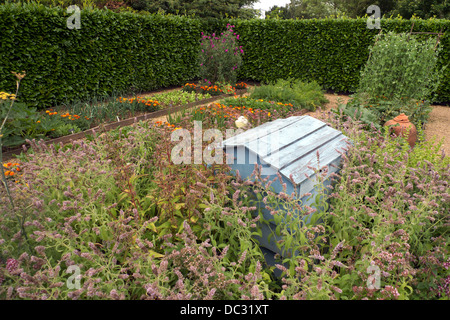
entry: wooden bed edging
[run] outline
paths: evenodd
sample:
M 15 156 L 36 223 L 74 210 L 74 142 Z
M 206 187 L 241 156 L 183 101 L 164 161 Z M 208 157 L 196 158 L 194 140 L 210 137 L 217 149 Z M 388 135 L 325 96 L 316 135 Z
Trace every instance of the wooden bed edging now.
M 210 98 L 193 102 L 183 105 L 164 109 L 119 121 L 98 126 L 81 132 L 68 135 L 49 140 L 43 141 L 46 145 L 62 143 L 63 144 L 69 143 L 79 139 L 85 138 L 88 135 L 90 135 L 106 132 L 117 128 L 131 125 L 140 121 L 152 119 L 164 116 L 170 113 L 186 110 L 199 105 L 206 104 L 228 97 L 233 96 L 233 94 L 221 94 L 223 95 L 214 96 Z M 15 149 L 3 153 L 2 156 L 4 161 L 8 160 L 21 153 L 23 150 L 22 146 Z

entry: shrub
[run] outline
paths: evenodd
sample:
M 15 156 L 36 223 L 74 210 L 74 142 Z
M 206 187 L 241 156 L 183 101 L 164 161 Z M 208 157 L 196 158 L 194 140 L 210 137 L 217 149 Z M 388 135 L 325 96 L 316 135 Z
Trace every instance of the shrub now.
M 25 103 L 16 102 L 5 123 L 3 130 L 3 146 L 9 147 L 19 145 L 25 142 L 25 139 L 43 138 L 48 131 L 43 130 L 42 125 L 38 122 L 40 119 L 40 113 L 34 108 L 29 108 Z M 0 124 L 6 117 L 9 105 L 9 104 L 0 100 Z
M 382 125 L 380 122 L 380 116 L 379 112 L 375 109 L 365 107 L 358 104 L 338 104 L 338 107 L 335 109 L 331 109 L 332 112 L 341 117 L 343 121 L 347 118 L 351 118 L 355 120 L 359 121 L 365 124 L 365 128 L 369 129 L 373 125 L 375 128 L 380 129 Z
M 391 32 L 385 35 L 379 35 L 374 45 L 370 50 L 370 57 L 362 71 L 358 89 L 349 105 L 354 106 L 358 105 L 364 108 L 369 108 L 379 113 L 378 124 L 382 124 L 401 113 L 405 113 L 414 124 L 425 123 L 431 110 L 430 104 L 435 98 L 435 92 L 442 77 L 442 70 L 437 69 L 438 56 L 441 49 L 435 50 L 436 41 L 432 39 L 421 41 L 406 34 L 395 34 Z
M 200 77 L 205 85 L 214 85 L 219 83 L 228 84 L 234 84 L 236 81 L 237 70 L 240 66 L 242 62 L 241 54 L 243 53 L 242 46 L 237 46 L 237 40 L 239 40 L 239 36 L 233 30 L 234 26 L 229 24 L 227 26 L 227 30 L 218 36 L 214 33 L 210 36 L 202 34 L 202 39 L 199 57 L 200 69 Z
M 436 69 L 440 47 L 435 50 L 436 40 L 432 38 L 421 41 L 405 33 L 396 34 L 390 31 L 388 34 L 381 34 L 376 38 L 375 43 L 370 49 L 370 57 L 362 71 L 357 92 L 359 94 L 366 94 L 373 98 L 382 97 L 390 101 L 400 102 L 401 99 L 429 100 L 430 102 L 434 101 L 433 95 L 439 84 L 440 79 L 442 76 L 442 71 Z

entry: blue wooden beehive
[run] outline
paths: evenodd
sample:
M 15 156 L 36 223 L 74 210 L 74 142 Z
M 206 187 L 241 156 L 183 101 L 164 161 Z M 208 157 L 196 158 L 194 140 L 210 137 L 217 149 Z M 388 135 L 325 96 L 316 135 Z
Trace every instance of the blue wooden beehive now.
M 313 201 L 317 179 L 314 170 L 308 167 L 319 168 L 328 167 L 328 172 L 324 185 L 330 185 L 329 175 L 333 172 L 338 172 L 341 159 L 341 154 L 347 146 L 348 139 L 339 131 L 330 127 L 326 123 L 309 116 L 296 116 L 269 122 L 234 136 L 224 141 L 222 145 L 227 156 L 227 162 L 233 170 L 238 170 L 240 175 L 244 179 L 251 176 L 256 163 L 262 167 L 262 176 L 269 176 L 270 181 L 274 179 L 278 171 L 287 187 L 286 193 L 291 194 L 295 187 L 302 205 L 310 205 Z M 276 244 L 278 237 L 272 236 L 276 226 L 269 211 L 265 209 L 263 203 L 257 203 L 263 215 L 264 220 L 271 221 L 269 224 L 261 223 L 262 237 L 257 237 L 261 247 L 273 253 L 285 254 Z M 282 184 L 278 181 L 271 185 L 276 193 L 283 191 Z M 313 197 L 300 196 L 310 192 Z M 320 164 L 317 160 L 317 151 L 319 154 Z M 291 176 L 295 184 L 290 181 Z

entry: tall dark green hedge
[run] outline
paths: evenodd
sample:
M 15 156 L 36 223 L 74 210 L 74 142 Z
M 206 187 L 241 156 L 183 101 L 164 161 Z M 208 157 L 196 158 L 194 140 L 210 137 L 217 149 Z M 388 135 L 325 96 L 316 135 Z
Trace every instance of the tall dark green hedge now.
M 360 69 L 367 60 L 370 46 L 379 30 L 367 28 L 366 19 L 276 20 L 224 20 L 210 19 L 204 20 L 173 16 L 147 15 L 128 13 L 114 13 L 108 10 L 86 9 L 81 10 L 81 29 L 68 29 L 65 22 L 71 14 L 60 8 L 50 8 L 35 4 L 8 4 L 0 6 L 0 90 L 11 92 L 15 90 L 14 76 L 9 71 L 26 71 L 19 98 L 31 105 L 47 107 L 64 101 L 83 100 L 93 96 L 109 95 L 115 92 L 146 91 L 194 80 L 198 74 L 197 55 L 200 45 L 201 33 L 222 32 L 228 23 L 232 23 L 244 49 L 243 65 L 239 71 L 239 79 L 266 81 L 292 77 L 308 81 L 316 80 L 327 89 L 343 92 L 353 92 L 358 85 Z M 444 48 L 440 56 L 440 67 L 450 62 L 449 20 L 436 20 L 415 20 L 414 31 L 439 32 L 442 28 L 445 33 L 440 43 Z M 398 19 L 381 19 L 382 31 L 409 32 L 413 21 Z M 450 102 L 450 66 L 438 90 L 440 102 Z
M 81 11 L 81 29 L 67 29 L 66 20 L 71 14 L 60 8 L 49 8 L 35 4 L 20 5 L 11 4 L 0 6 L 0 90 L 15 91 L 14 77 L 9 71 L 26 71 L 27 75 L 22 82 L 20 97 L 30 105 L 48 106 L 63 101 L 68 101 L 96 96 L 108 95 L 114 92 L 125 92 L 132 88 L 136 90 L 149 90 L 181 83 L 192 77 L 196 58 L 201 25 L 200 21 L 176 16 L 168 17 L 156 15 L 140 15 L 129 13 L 115 13 L 105 10 L 89 9 Z
M 308 81 L 316 80 L 327 89 L 343 92 L 354 92 L 358 85 L 361 67 L 366 63 L 369 53 L 369 47 L 375 42 L 375 36 L 381 31 L 377 29 L 367 29 L 367 19 L 358 19 L 280 20 L 259 20 L 235 21 L 237 33 L 241 35 L 241 42 L 245 50 L 244 62 L 239 74 L 240 78 L 246 78 L 261 81 L 270 81 L 279 78 L 293 77 Z M 440 44 L 445 49 L 440 53 L 439 68 L 450 63 L 450 20 L 415 20 L 413 32 L 438 32 L 442 29 L 445 35 L 440 37 Z M 381 19 L 382 32 L 410 32 L 412 21 L 400 19 Z M 445 71 L 445 77 L 438 90 L 439 101 L 450 102 L 450 65 Z M 437 40 L 437 35 L 419 35 L 419 37 L 433 37 Z

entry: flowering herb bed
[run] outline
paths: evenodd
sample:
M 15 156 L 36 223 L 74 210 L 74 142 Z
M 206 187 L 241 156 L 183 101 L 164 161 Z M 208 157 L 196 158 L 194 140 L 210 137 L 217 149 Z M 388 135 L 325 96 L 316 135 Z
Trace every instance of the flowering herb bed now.
M 303 214 L 291 195 L 271 193 L 269 181 L 262 180 L 257 168 L 251 180 L 244 181 L 229 174 L 228 165 L 174 164 L 169 157 L 176 143 L 170 138 L 174 130 L 181 128 L 193 130 L 193 120 L 202 119 L 203 129 L 218 128 L 219 119 L 224 119 L 219 129 L 234 128 L 235 117 L 246 114 L 253 126 L 281 117 L 287 117 L 300 112 L 287 105 L 282 114 L 276 109 L 247 107 L 230 103 L 210 105 L 171 119 L 171 124 L 141 122 L 132 127 L 124 127 L 63 147 L 31 143 L 35 153 L 21 157 L 20 175 L 7 176 L 12 202 L 4 188 L 0 189 L 2 208 L 0 236 L 0 297 L 4 299 L 328 299 L 449 299 L 450 260 L 448 249 L 450 194 L 450 159 L 437 154 L 433 141 L 425 142 L 421 131 L 418 144 L 412 150 L 403 138 L 392 139 L 387 133 L 376 129 L 362 130 L 361 125 L 349 118 L 345 120 L 330 114 L 328 124 L 346 134 L 353 142 L 343 160 L 341 173 L 335 176 L 329 204 L 315 202 L 308 211 L 330 207 L 328 212 L 315 211 L 322 223 L 297 226 L 294 234 L 288 218 L 279 228 L 285 246 L 300 253 L 273 266 L 266 265 L 260 247 L 252 235 L 260 233 L 256 225 L 254 197 L 260 197 L 275 216 L 280 206 L 293 213 Z M 78 283 L 68 270 L 79 273 L 82 279 Z M 282 271 L 281 278 L 273 276 L 274 267 Z M 16 163 L 7 164 L 7 169 L 18 168 Z
M 214 103 L 207 106 L 188 111 L 189 116 L 195 121 L 202 121 L 208 120 L 218 128 L 232 127 L 235 120 L 241 116 L 245 116 L 247 118 L 251 125 L 256 126 L 260 124 L 289 114 L 293 114 L 294 110 L 292 104 L 287 104 L 271 102 L 259 100 L 259 105 L 250 104 L 251 99 L 245 98 L 230 98 L 222 101 L 222 103 Z M 169 116 L 169 123 L 180 121 Z M 248 107 L 243 104 L 242 101 L 249 102 Z M 302 110 L 299 112 L 306 112 L 306 110 Z

